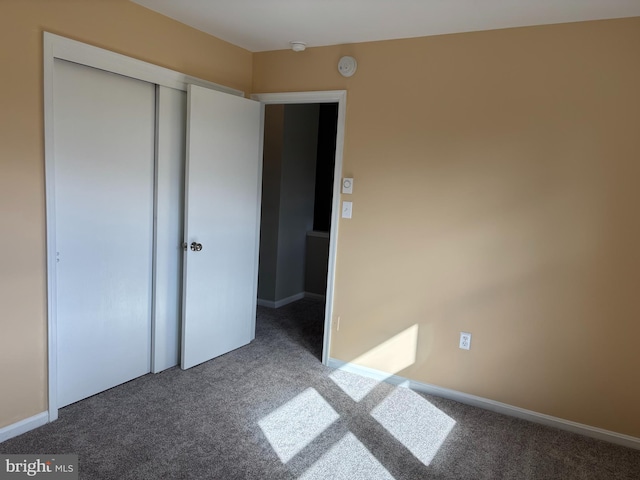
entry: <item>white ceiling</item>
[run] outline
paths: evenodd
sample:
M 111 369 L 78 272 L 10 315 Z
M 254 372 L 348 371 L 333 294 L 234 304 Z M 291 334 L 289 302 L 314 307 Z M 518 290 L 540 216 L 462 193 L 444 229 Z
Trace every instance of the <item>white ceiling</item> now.
M 289 48 L 289 41 L 305 41 L 309 47 L 463 32 L 600 19 L 640 16 L 640 0 L 130 0 L 134 2 L 253 52 L 284 49 Z

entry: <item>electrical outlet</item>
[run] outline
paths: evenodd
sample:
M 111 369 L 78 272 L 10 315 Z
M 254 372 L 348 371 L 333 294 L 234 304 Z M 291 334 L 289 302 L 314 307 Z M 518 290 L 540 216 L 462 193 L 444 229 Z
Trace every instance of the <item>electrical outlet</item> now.
M 459 348 L 462 349 L 468 350 L 470 349 L 471 339 L 471 333 L 463 332 L 461 332 L 460 335 Z

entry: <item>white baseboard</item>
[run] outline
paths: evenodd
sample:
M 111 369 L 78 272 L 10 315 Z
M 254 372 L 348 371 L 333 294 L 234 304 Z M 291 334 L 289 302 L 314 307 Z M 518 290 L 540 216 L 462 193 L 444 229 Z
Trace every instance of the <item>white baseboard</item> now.
M 34 429 L 48 423 L 48 412 L 45 411 L 7 426 L 0 429 L 0 443 Z
M 640 438 L 635 437 L 551 416 L 488 399 L 445 388 L 419 382 L 395 375 L 390 375 L 380 371 L 351 363 L 348 363 L 329 357 L 328 366 L 395 385 L 407 383 L 411 389 L 419 392 L 453 400 L 458 402 L 502 414 L 576 433 L 634 449 L 640 450 Z
M 321 301 L 325 301 L 325 295 L 317 294 L 309 292 L 302 292 L 280 300 L 274 301 L 257 298 L 257 305 L 276 309 L 299 300 L 304 299 L 317 300 Z
M 324 302 L 326 301 L 326 297 L 325 295 L 309 292 L 305 292 L 304 294 L 304 298 L 306 299 L 320 301 Z
M 279 308 L 288 304 L 305 298 L 305 292 L 301 292 L 286 298 L 276 301 L 266 300 L 258 298 L 257 301 L 257 305 L 266 307 L 271 308 Z
M 259 298 L 257 300 L 257 305 L 260 306 L 271 308 L 275 308 L 275 302 Z

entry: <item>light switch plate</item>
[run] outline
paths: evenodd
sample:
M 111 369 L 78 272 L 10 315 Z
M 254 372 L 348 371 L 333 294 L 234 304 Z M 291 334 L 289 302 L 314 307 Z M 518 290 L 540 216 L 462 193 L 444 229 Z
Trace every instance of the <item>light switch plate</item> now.
M 345 194 L 352 194 L 353 192 L 353 178 L 343 178 L 342 183 L 342 193 Z
M 342 204 L 342 218 L 346 218 L 348 219 L 352 218 L 352 202 L 344 201 Z

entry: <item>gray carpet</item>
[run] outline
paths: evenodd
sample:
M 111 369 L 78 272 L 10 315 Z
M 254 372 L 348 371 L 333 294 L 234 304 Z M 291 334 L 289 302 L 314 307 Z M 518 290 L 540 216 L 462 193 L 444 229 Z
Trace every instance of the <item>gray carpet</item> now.
M 417 394 L 405 388 L 394 387 L 324 367 L 320 362 L 323 316 L 321 303 L 303 300 L 277 310 L 258 307 L 257 339 L 248 346 L 186 371 L 174 368 L 157 375 L 147 375 L 60 410 L 60 420 L 0 444 L 0 453 L 79 453 L 81 479 L 87 479 L 342 479 L 640 479 L 640 452 L 430 396 Z

